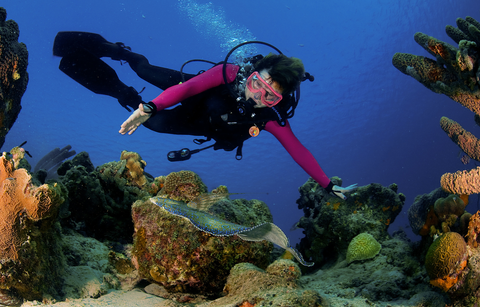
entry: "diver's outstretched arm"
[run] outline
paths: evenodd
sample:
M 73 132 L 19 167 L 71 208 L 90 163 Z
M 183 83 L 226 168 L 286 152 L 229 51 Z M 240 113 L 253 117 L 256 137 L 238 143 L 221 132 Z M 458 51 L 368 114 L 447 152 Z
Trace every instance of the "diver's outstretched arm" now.
M 324 172 L 312 154 L 295 136 L 292 131 L 288 120 L 285 126 L 281 126 L 275 121 L 269 121 L 265 127 L 265 130 L 273 134 L 291 156 L 305 171 L 308 174 L 321 186 L 328 192 L 332 192 L 337 196 L 343 199 L 348 198 L 343 194 L 356 188 L 356 184 L 343 188 L 333 184 L 332 182 Z
M 139 106 L 127 120 L 122 123 L 121 128 L 118 132 L 123 135 L 127 133 L 130 135 L 142 124 L 149 119 L 152 114 L 153 113 L 147 113 L 148 109 L 147 110 L 144 108 L 144 104 L 141 103 Z
M 205 72 L 183 83 L 168 88 L 157 97 L 147 104 L 140 104 L 142 109 L 140 111 L 136 110 L 121 126 L 119 133 L 124 134 L 128 133 L 130 135 L 142 124 L 158 111 L 160 111 L 173 106 L 186 99 L 210 89 L 225 83 L 224 82 L 222 70 L 222 65 L 218 65 Z M 235 78 L 239 68 L 238 66 L 231 64 L 227 64 L 227 81 L 232 82 Z

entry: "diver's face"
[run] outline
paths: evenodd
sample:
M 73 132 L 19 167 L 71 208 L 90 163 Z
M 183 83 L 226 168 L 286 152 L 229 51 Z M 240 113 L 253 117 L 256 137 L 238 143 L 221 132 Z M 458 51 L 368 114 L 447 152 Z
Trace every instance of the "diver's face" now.
M 255 103 L 255 108 L 263 108 L 268 106 L 264 104 L 263 102 L 262 104 L 262 98 L 261 100 L 262 93 L 260 92 L 254 93 L 248 89 L 248 85 L 245 89 L 245 96 L 247 100 L 251 98 Z M 282 94 L 282 90 L 278 82 L 274 81 L 266 70 L 263 70 L 259 72 L 259 73 L 263 80 L 271 86 L 275 91 L 281 95 Z

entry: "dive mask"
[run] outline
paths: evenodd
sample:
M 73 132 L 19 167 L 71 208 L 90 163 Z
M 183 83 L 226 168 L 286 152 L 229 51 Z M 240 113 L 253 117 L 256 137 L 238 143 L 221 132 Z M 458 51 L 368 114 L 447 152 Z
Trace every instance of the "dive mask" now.
M 278 93 L 275 89 L 273 89 L 271 85 L 266 82 L 256 70 L 249 77 L 246 84 L 249 90 L 256 96 L 259 94 L 261 95 L 261 102 L 265 105 L 271 108 L 279 103 L 283 99 L 282 95 Z

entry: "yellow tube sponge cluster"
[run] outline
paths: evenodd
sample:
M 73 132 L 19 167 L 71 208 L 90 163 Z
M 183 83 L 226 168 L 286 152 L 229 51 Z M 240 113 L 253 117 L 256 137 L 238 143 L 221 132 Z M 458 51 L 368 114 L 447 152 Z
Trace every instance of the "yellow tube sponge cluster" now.
M 365 260 L 370 259 L 374 257 L 378 254 L 381 249 L 381 245 L 371 234 L 365 233 L 361 233 L 352 239 L 349 245 L 347 250 L 347 254 L 346 258 L 348 263 L 358 260 Z

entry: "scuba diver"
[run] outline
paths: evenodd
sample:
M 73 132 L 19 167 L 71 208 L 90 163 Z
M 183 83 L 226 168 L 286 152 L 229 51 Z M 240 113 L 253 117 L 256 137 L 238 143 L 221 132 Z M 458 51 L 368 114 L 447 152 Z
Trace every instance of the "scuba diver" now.
M 58 32 L 54 40 L 53 54 L 62 58 L 59 66 L 60 70 L 79 83 L 95 93 L 106 95 L 116 98 L 122 106 L 131 112 L 130 108 L 135 110 L 121 126 L 119 134 L 132 134 L 141 125 L 156 132 L 174 134 L 202 136 L 206 139 L 194 139 L 197 145 L 213 139 L 215 143 L 202 149 L 173 151 L 168 153 L 167 158 L 171 161 L 182 161 L 190 158 L 192 154 L 212 147 L 216 150 L 222 149 L 229 151 L 236 149 L 236 159 L 241 160 L 243 141 L 256 136 L 263 130 L 273 134 L 297 163 L 318 183 L 329 192 L 333 192 L 338 197 L 346 199 L 344 193 L 356 189 L 356 184 L 344 188 L 334 185 L 326 175 L 310 151 L 303 146 L 293 133 L 287 119 L 292 117 L 298 103 L 300 83 L 306 80 L 313 81 L 313 76 L 305 72 L 301 59 L 284 56 L 276 47 L 263 42 L 245 42 L 231 50 L 224 61 L 197 75 L 183 73 L 183 66 L 179 71 L 151 65 L 143 55 L 132 52 L 130 48 L 121 43 L 111 43 L 98 34 L 85 32 Z M 123 62 L 127 62 L 140 78 L 163 90 L 159 96 L 146 103 L 135 89 L 124 84 L 118 77 L 115 71 L 101 59 L 106 57 Z M 227 63 L 229 57 L 238 47 L 251 43 L 258 43 L 273 47 L 279 54 L 258 55 L 244 60 L 239 64 Z

